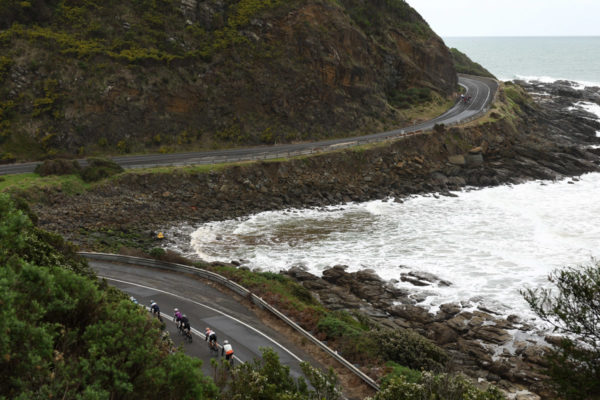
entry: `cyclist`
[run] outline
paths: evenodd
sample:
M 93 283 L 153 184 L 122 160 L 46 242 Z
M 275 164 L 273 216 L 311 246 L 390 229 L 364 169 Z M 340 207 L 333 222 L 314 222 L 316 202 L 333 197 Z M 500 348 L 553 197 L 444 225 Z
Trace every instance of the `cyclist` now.
M 182 328 L 187 335 L 191 335 L 190 334 L 191 327 L 187 315 L 183 314 L 181 318 L 180 325 L 181 323 Z
M 175 307 L 174 312 L 174 319 L 178 328 L 180 328 L 181 324 L 182 314 L 177 307 L 176 309 Z
M 217 337 L 215 332 L 213 331 L 208 327 L 206 327 L 205 332 L 205 341 L 208 341 L 212 348 L 218 349 L 217 344 Z
M 231 345 L 228 340 L 224 340 L 222 349 L 221 350 L 221 356 L 225 355 L 226 362 L 227 361 L 233 364 L 233 357 L 234 351 Z
M 160 309 L 156 302 L 153 301 L 155 300 L 151 300 L 151 302 L 150 309 L 153 314 L 158 316 L 159 319 L 161 319 L 160 314 Z

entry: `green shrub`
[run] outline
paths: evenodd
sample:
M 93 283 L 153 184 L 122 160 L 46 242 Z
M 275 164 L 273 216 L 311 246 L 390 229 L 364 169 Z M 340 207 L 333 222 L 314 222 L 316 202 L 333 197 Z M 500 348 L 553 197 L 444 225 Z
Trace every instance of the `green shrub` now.
M 393 90 L 388 93 L 388 101 L 394 106 L 400 108 L 409 108 L 415 105 L 426 103 L 432 101 L 432 94 L 430 88 L 411 88 L 404 90 Z
M 0 83 L 2 83 L 7 75 L 11 67 L 13 62 L 11 58 L 4 56 L 0 56 Z
M 47 160 L 42 163 L 37 165 L 34 172 L 41 176 L 56 175 L 67 175 L 74 174 L 79 172 L 81 168 L 79 164 L 76 160 L 57 159 L 55 160 Z
M 389 371 L 382 380 L 383 385 L 391 380 L 399 377 L 403 377 L 407 382 L 412 383 L 417 383 L 421 380 L 422 376 L 422 372 L 415 370 L 409 368 L 398 364 L 392 361 L 388 361 L 385 365 Z
M 456 71 L 460 73 L 492 78 L 496 79 L 495 76 L 482 66 L 480 64 L 473 61 L 465 54 L 455 48 L 451 48 L 450 51 Z
M 173 353 L 170 344 L 163 339 L 156 320 L 130 301 L 118 290 L 100 285 L 84 260 L 76 255 L 74 248 L 59 236 L 35 228 L 24 212 L 17 209 L 7 196 L 0 194 L 0 309 L 1 352 L 0 371 L 3 380 L 0 386 L 0 398 L 70 398 L 103 399 L 114 398 L 127 399 L 140 398 L 149 399 L 180 398 L 215 399 L 218 390 L 211 381 L 201 374 L 201 362 L 190 358 L 181 353 Z
M 341 337 L 352 338 L 359 338 L 366 332 L 360 325 L 360 323 L 351 317 L 347 312 L 341 311 L 332 312 L 320 319 L 317 327 L 318 331 L 325 334 L 328 339 L 333 339 Z
M 364 400 L 503 400 L 505 398 L 499 390 L 493 386 L 484 391 L 478 389 L 462 375 L 456 375 L 444 374 L 436 375 L 429 372 L 424 372 L 418 382 L 411 382 L 404 376 L 400 375 L 384 382 L 379 392 L 373 397 Z
M 445 351 L 414 331 L 402 329 L 394 330 L 387 328 L 369 332 L 374 339 L 381 358 L 388 361 L 393 361 L 397 363 L 413 369 L 420 370 L 441 371 L 449 358 Z
M 81 178 L 86 182 L 95 182 L 109 177 L 115 175 L 124 171 L 123 168 L 111 160 L 99 158 L 88 158 L 87 161 L 88 165 L 81 169 L 80 174 Z
M 6 152 L 8 153 L 0 153 L 0 164 L 6 164 L 13 163 L 16 161 L 16 157 L 15 157 L 10 153 Z
M 159 247 L 155 247 L 151 249 L 149 253 L 151 257 L 159 259 L 162 257 L 163 257 L 166 255 L 166 251 L 162 248 Z
M 556 289 L 530 289 L 521 293 L 535 313 L 543 320 L 554 326 L 557 331 L 566 335 L 551 353 L 547 357 L 549 365 L 546 371 L 561 394 L 567 399 L 580 399 L 597 398 L 600 394 L 600 261 L 594 259 L 590 264 L 556 270 L 549 276 L 549 280 L 556 285 Z
M 337 400 L 341 398 L 341 392 L 338 387 L 337 378 L 331 369 L 325 372 L 316 369 L 305 362 L 301 362 L 301 367 L 310 385 L 308 386 L 304 377 L 295 378 L 290 375 L 290 367 L 281 365 L 278 354 L 270 348 L 261 348 L 262 358 L 236 366 L 231 372 L 232 379 L 228 382 L 228 386 L 223 388 L 222 399 L 245 399 L 278 400 L 282 399 L 297 400 L 305 399 L 332 400 Z

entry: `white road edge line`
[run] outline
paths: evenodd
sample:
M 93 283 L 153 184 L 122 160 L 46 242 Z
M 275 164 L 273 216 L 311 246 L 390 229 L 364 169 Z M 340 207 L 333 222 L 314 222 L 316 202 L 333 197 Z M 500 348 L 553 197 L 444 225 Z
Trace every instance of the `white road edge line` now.
M 99 276 L 99 277 L 107 280 L 111 280 L 117 282 L 128 284 L 140 287 L 153 290 L 170 295 L 174 297 L 182 299 L 203 307 L 220 314 L 252 330 L 267 339 L 286 352 L 299 362 L 302 362 L 303 360 L 297 356 L 288 349 L 267 335 L 253 327 L 242 321 L 225 313 L 214 308 L 201 303 L 179 295 L 159 289 L 135 283 L 131 282 L 108 277 L 103 276 Z M 199 336 L 201 335 L 197 330 L 193 329 L 191 330 Z M 165 316 L 169 318 L 171 316 Z
M 486 101 L 485 99 L 483 106 L 484 106 L 484 109 L 487 104 L 489 98 L 491 94 L 491 90 L 489 86 L 487 85 L 485 85 L 487 89 L 488 93 L 486 97 Z

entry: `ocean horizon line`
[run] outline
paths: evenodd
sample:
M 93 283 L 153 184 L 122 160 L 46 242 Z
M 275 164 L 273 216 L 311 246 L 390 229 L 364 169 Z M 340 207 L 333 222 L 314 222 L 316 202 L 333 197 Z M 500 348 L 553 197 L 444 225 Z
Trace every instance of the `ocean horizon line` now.
M 456 36 L 452 35 L 440 35 L 441 38 L 461 39 L 463 38 L 467 39 L 474 38 L 500 38 L 504 39 L 517 38 L 600 38 L 600 34 L 598 35 L 551 35 L 547 36 L 541 35 L 471 35 L 467 36 L 461 35 Z

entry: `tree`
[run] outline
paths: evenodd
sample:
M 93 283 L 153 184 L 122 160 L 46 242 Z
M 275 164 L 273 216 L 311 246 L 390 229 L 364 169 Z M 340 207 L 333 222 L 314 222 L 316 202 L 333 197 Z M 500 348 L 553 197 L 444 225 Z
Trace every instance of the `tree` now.
M 236 366 L 231 372 L 232 378 L 228 383 L 228 387 L 222 394 L 222 399 L 227 400 L 335 400 L 341 399 L 341 394 L 337 386 L 337 378 L 331 369 L 326 374 L 314 368 L 307 363 L 301 363 L 302 369 L 311 387 L 308 386 L 304 378 L 294 379 L 290 374 L 290 367 L 281 365 L 278 354 L 271 348 L 261 348 L 262 358 Z
M 25 213 L 16 209 L 7 196 L 0 195 L 0 398 L 76 398 L 163 399 L 173 395 L 180 399 L 204 399 L 215 398 L 218 392 L 214 383 L 202 375 L 199 361 L 178 353 L 173 353 L 170 344 L 164 341 L 156 321 L 118 290 L 100 285 L 87 266 L 61 238 L 35 228 Z
M 547 279 L 556 285 L 556 289 L 529 289 L 521 293 L 534 312 L 543 320 L 551 324 L 555 330 L 565 335 L 548 358 L 549 364 L 547 372 L 555 383 L 559 392 L 569 399 L 581 399 L 600 394 L 600 262 L 595 260 L 588 264 L 554 271 Z
M 497 388 L 491 386 L 485 391 L 479 390 L 465 378 L 461 375 L 440 374 L 436 374 L 429 372 L 423 372 L 417 382 L 412 382 L 405 376 L 396 376 L 384 382 L 379 392 L 373 397 L 365 400 L 503 400 L 505 398 Z

